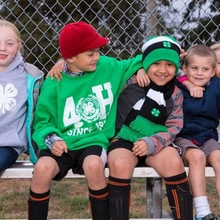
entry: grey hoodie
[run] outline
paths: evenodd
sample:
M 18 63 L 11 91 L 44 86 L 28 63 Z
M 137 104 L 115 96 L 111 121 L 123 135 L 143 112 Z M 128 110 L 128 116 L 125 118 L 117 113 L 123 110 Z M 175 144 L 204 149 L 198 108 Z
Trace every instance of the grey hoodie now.
M 43 73 L 34 66 L 30 64 L 24 63 L 23 58 L 19 52 L 13 60 L 5 70 L 5 71 L 0 73 L 0 122 L 0 147 L 6 146 L 9 147 L 13 147 L 17 151 L 19 155 L 27 150 L 31 155 L 31 161 L 35 164 L 37 159 L 34 154 L 33 149 L 31 138 L 31 125 L 33 116 L 33 112 L 36 101 L 34 98 L 34 92 L 35 94 L 35 99 L 39 93 L 40 86 L 43 80 Z

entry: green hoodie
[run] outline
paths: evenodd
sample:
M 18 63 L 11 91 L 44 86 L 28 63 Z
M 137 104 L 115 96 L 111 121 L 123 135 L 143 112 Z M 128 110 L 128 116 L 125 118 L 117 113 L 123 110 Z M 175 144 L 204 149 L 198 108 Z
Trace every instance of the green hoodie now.
M 142 67 L 142 56 L 140 55 L 132 59 L 117 61 L 116 59 L 105 56 L 101 56 L 95 71 L 76 77 L 72 77 L 64 73 L 61 81 L 53 80 L 47 78 L 44 83 L 37 104 L 34 123 L 34 131 L 33 138 L 40 149 L 47 149 L 47 148 L 44 142 L 45 138 L 48 134 L 55 133 L 65 141 L 69 150 L 75 150 L 94 145 L 98 145 L 106 149 L 107 149 L 109 143 L 109 139 L 113 137 L 115 133 L 115 126 L 118 96 L 122 90 L 125 83 L 138 69 Z

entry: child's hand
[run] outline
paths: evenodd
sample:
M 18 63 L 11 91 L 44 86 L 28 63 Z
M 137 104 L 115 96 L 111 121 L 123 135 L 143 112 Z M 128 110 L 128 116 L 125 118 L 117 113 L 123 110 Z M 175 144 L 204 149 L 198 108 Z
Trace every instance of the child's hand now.
M 63 155 L 62 154 L 65 152 L 66 154 L 68 150 L 66 145 L 65 141 L 58 140 L 60 141 L 57 141 L 53 144 L 51 152 L 53 153 L 51 154 L 55 154 L 54 155 L 59 157 Z
M 203 93 L 205 89 L 203 87 L 197 86 L 187 80 L 185 81 L 183 81 L 183 83 L 187 88 L 189 91 L 191 96 L 195 98 L 199 98 L 203 97 Z
M 181 49 L 180 54 L 180 58 L 182 58 L 186 56 L 187 54 L 184 49 Z
M 144 87 L 149 85 L 150 81 L 149 77 L 148 76 L 144 70 L 143 68 L 142 68 L 138 70 L 136 79 L 137 79 L 138 84 L 140 87 Z
M 190 88 L 189 91 L 190 91 L 190 95 L 195 98 L 199 98 L 203 97 L 203 93 L 205 89 L 203 87 L 195 86 L 193 87 L 195 88 Z
M 132 150 L 134 155 L 137 156 L 143 156 L 147 155 L 148 151 L 148 147 L 145 141 L 144 140 L 140 140 L 135 142 L 133 147 Z
M 65 62 L 63 59 L 60 59 L 52 68 L 48 73 L 46 77 L 49 77 L 50 75 L 51 79 L 54 79 L 54 76 L 59 82 L 61 78 L 62 80 L 62 77 L 61 72 L 63 71 Z

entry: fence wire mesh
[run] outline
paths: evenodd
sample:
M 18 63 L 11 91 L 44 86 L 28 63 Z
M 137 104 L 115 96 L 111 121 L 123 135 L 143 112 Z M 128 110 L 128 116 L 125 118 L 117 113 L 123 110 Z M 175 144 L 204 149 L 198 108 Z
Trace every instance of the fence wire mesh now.
M 179 41 L 185 50 L 193 44 L 205 44 L 209 46 L 220 42 L 220 1 L 218 0 L 92 0 L 64 0 L 60 1 L 56 0 L 0 0 L 0 19 L 5 19 L 15 24 L 20 31 L 24 49 L 24 56 L 26 61 L 34 64 L 46 74 L 54 64 L 60 57 L 58 42 L 59 32 L 64 25 L 70 22 L 81 21 L 85 21 L 93 25 L 98 31 L 102 35 L 109 38 L 110 42 L 102 51 L 103 54 L 115 57 L 119 59 L 129 58 L 141 52 L 141 48 L 144 40 L 149 37 L 156 35 L 172 35 Z M 145 186 L 141 179 L 132 186 L 133 195 L 138 199 L 132 198 L 132 204 L 131 209 L 132 217 L 142 217 L 146 216 L 146 206 Z M 87 194 L 84 201 L 80 195 L 80 202 L 70 207 L 65 204 L 73 204 L 69 201 L 64 203 L 67 210 L 62 206 L 56 203 L 60 198 L 59 193 L 56 198 L 51 202 L 55 203 L 53 210 L 60 206 L 64 211 L 65 215 L 61 217 L 69 218 L 74 216 L 67 216 L 82 209 L 76 218 L 86 217 L 90 217 L 87 202 Z M 26 218 L 26 208 L 25 208 L 22 214 L 15 209 L 16 216 Z M 72 188 L 68 190 L 67 186 L 72 186 L 72 180 L 69 184 L 63 185 L 65 192 L 72 192 Z M 13 199 L 9 201 L 23 201 L 25 190 L 22 194 L 21 199 Z M 76 193 L 81 192 L 86 193 L 85 189 L 77 188 Z M 214 205 L 218 201 L 213 201 L 212 208 L 218 209 Z M 52 215 L 58 217 L 59 210 Z M 22 155 L 20 159 L 26 159 L 26 155 Z M 74 195 L 74 202 L 77 202 L 76 195 Z M 86 185 L 79 182 L 80 187 Z M 12 214 L 9 218 L 14 218 L 15 214 Z M 54 194 L 59 190 L 55 187 Z M 26 207 L 25 200 L 22 207 Z M 217 193 L 214 190 L 212 197 Z M 8 208 L 6 201 L 0 204 L 6 204 Z M 79 207 L 83 202 L 83 208 Z M 17 191 L 18 186 L 13 191 Z M 76 210 L 72 209 L 76 206 Z M 64 197 L 69 198 L 69 195 Z
M 89 0 L 76 0 L 72 1 L 64 0 L 60 1 L 56 0 L 8 0 L 6 1 L 0 1 L 0 18 L 8 20 L 12 22 L 19 28 L 23 42 L 24 52 L 24 56 L 27 61 L 36 65 L 46 73 L 60 57 L 58 43 L 59 32 L 64 25 L 70 22 L 77 21 L 85 21 L 93 25 L 98 31 L 102 35 L 109 38 L 110 42 L 107 47 L 103 48 L 103 54 L 112 56 L 119 59 L 131 57 L 141 52 L 141 47 L 145 38 L 155 35 L 171 35 L 177 38 L 185 50 L 191 45 L 200 43 L 210 45 L 219 42 L 220 36 L 220 27 L 219 29 L 220 14 L 219 10 L 220 6 L 220 0 L 156 0 L 97 0 L 93 1 Z

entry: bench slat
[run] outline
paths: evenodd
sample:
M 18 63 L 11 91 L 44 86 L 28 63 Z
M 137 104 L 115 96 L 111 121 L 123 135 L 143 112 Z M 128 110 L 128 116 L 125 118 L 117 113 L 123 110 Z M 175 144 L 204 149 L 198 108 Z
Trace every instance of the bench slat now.
M 17 161 L 13 166 L 4 171 L 0 174 L 0 178 L 32 178 L 33 169 L 33 165 L 31 162 L 27 161 Z M 149 167 L 136 167 L 133 174 L 133 177 L 146 177 L 151 178 L 160 177 L 159 175 L 153 168 Z M 215 177 L 215 175 L 214 171 L 212 167 L 206 167 L 205 172 L 206 177 Z M 71 170 L 70 170 L 67 175 L 66 178 L 84 178 L 84 175 L 73 174 Z M 109 174 L 109 172 L 108 168 L 105 168 L 105 172 L 106 178 Z M 185 167 L 185 169 L 188 175 L 188 167 Z

